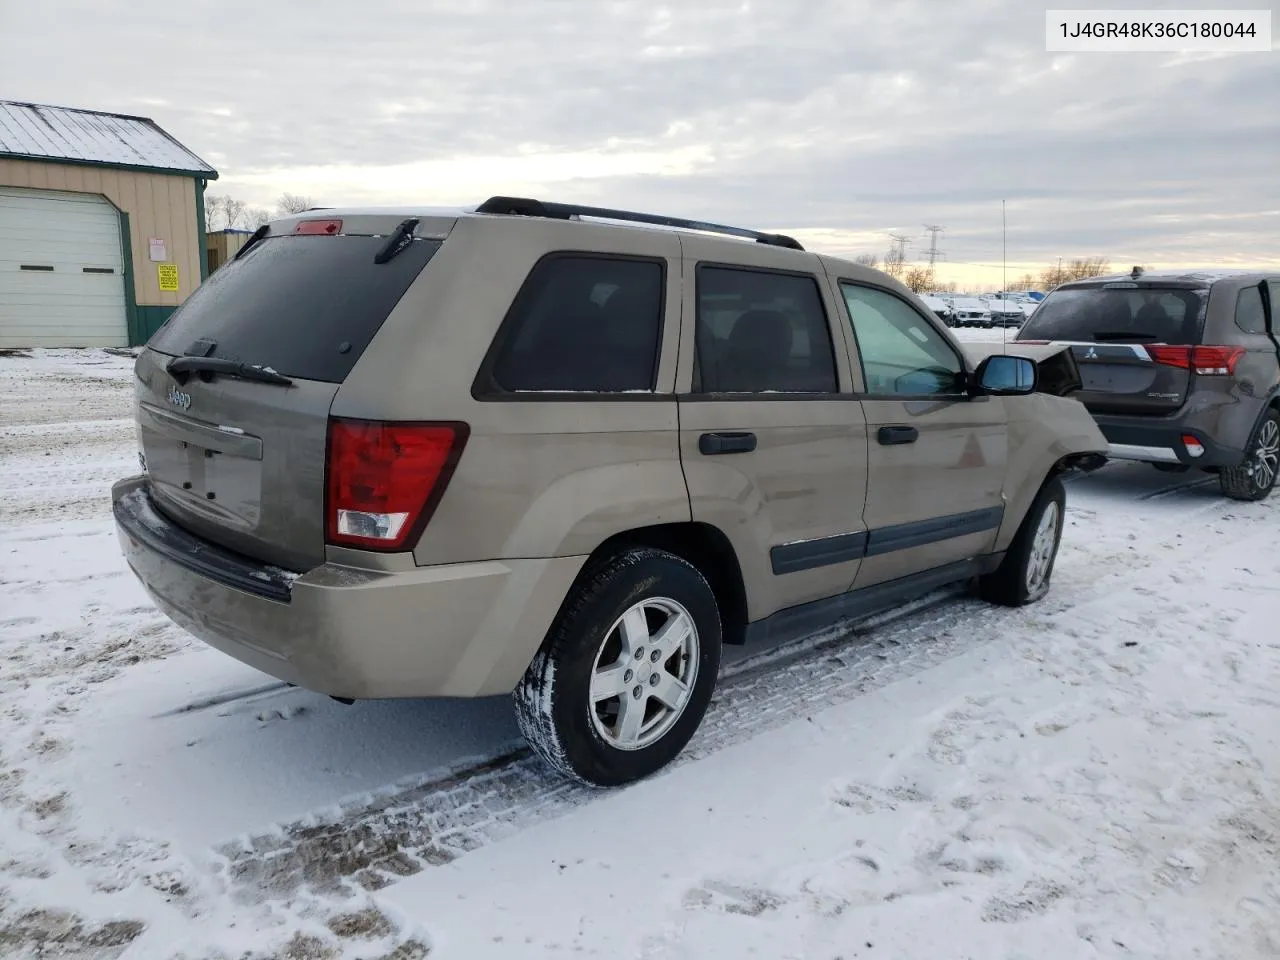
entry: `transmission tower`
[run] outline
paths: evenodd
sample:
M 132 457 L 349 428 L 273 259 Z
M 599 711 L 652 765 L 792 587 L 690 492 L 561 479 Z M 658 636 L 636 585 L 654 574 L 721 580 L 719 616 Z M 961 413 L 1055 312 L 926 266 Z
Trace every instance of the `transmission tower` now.
M 930 284 L 934 284 L 935 267 L 936 261 L 945 254 L 937 248 L 937 243 L 938 235 L 944 231 L 944 227 L 937 225 L 925 225 L 925 229 L 931 236 L 929 249 L 926 255 L 929 265 Z
M 896 270 L 900 271 L 905 263 L 905 251 L 906 245 L 912 242 L 911 237 L 905 234 L 892 232 L 889 235 L 893 243 L 897 245 L 896 253 L 891 246 L 890 257 L 886 258 L 889 262 L 886 266 L 892 265 Z M 890 270 L 891 275 L 895 275 L 894 270 Z

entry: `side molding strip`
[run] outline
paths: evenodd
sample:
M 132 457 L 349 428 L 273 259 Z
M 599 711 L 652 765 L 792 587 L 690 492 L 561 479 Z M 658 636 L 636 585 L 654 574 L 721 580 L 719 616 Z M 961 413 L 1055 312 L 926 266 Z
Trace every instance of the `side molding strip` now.
M 771 568 L 775 575 L 788 574 L 930 544 L 999 528 L 1003 520 L 1005 509 L 1001 506 L 881 528 L 865 532 L 850 533 L 777 545 L 770 549 Z

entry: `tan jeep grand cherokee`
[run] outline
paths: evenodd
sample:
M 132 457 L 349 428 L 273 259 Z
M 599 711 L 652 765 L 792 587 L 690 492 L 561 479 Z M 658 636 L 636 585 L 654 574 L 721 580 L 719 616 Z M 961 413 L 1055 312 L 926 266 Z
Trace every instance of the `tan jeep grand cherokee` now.
M 655 771 L 681 751 L 705 714 L 725 643 L 776 641 L 894 605 L 948 583 L 975 579 L 990 600 L 1016 606 L 1046 593 L 1063 524 L 1062 470 L 1093 463 L 1108 447 L 1082 404 L 1036 387 L 1042 369 L 1029 359 L 996 354 L 974 366 L 941 324 L 906 289 L 879 272 L 808 252 L 784 236 L 642 214 L 496 197 L 468 212 L 316 210 L 264 226 L 173 315 L 136 361 L 137 417 L 144 473 L 113 486 L 114 512 L 127 561 L 166 614 L 202 640 L 276 677 L 339 698 L 470 697 L 514 691 L 520 724 L 535 749 L 556 768 L 594 784 L 619 784 Z

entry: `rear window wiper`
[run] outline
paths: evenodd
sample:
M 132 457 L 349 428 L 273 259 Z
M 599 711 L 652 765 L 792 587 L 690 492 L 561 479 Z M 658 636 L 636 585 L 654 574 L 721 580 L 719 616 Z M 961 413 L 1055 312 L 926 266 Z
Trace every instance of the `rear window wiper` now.
M 387 263 L 413 242 L 413 232 L 419 224 L 419 219 L 406 219 L 397 226 L 384 245 L 374 257 L 374 264 L 383 264 Z
M 1097 331 L 1092 333 L 1095 342 L 1122 341 L 1129 341 L 1147 343 L 1159 342 L 1161 338 L 1152 334 L 1114 331 Z
M 192 373 L 206 373 L 223 375 L 251 381 L 284 386 L 291 386 L 294 381 L 269 368 L 229 359 L 212 357 L 184 356 L 174 358 L 167 364 L 165 369 L 180 385 L 185 383 Z

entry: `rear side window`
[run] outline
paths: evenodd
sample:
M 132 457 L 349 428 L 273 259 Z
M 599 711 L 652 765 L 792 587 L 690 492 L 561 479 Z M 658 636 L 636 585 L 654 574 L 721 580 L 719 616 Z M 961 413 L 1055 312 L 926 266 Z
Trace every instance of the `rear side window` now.
M 337 383 L 344 380 L 400 299 L 441 245 L 439 241 L 415 240 L 385 264 L 375 264 L 374 257 L 388 242 L 382 237 L 340 235 L 267 238 L 249 248 L 239 260 L 229 261 L 203 282 L 147 344 L 163 354 L 183 355 L 198 338 L 212 340 L 216 345 L 211 355 L 267 366 L 288 377 Z
M 1194 344 L 1199 340 L 1207 291 L 1203 289 L 1140 287 L 1135 284 L 1115 287 L 1093 287 L 1060 289 L 1049 294 L 1018 334 L 1018 340 L 1031 339 L 1082 342 L 1143 342 L 1181 345 Z
M 694 391 L 701 393 L 835 393 L 838 388 L 834 355 L 827 316 L 818 285 L 814 277 L 723 267 L 700 266 L 697 272 L 697 298 Z
M 664 314 L 665 267 L 660 261 L 580 255 L 556 255 L 540 260 L 528 277 L 500 330 L 491 369 L 491 386 L 505 392 L 578 392 L 601 393 L 644 392 L 654 391 Z
M 1235 313 L 1235 323 L 1242 331 L 1253 334 L 1266 334 L 1266 322 L 1262 296 L 1260 287 L 1254 286 L 1242 289 L 1238 294 Z

